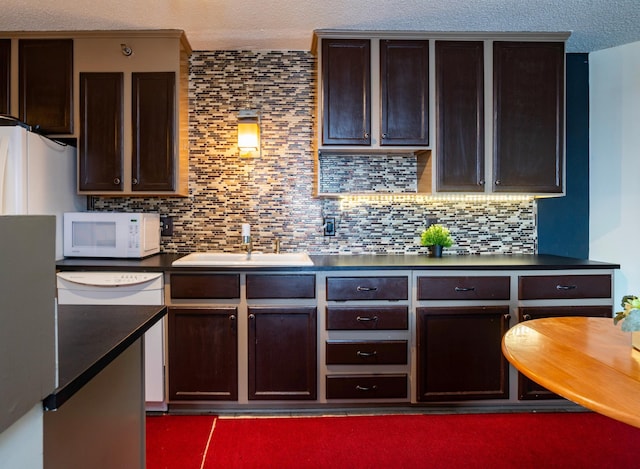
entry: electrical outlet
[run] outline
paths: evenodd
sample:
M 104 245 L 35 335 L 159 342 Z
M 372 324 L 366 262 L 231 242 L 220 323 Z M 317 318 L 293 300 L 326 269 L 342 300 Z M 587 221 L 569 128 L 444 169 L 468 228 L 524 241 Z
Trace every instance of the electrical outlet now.
M 336 227 L 335 226 L 335 218 L 333 217 L 326 217 L 323 219 L 324 235 L 325 236 L 335 236 Z
M 432 225 L 438 223 L 438 219 L 436 218 L 427 218 L 426 221 L 426 228 L 427 228 Z
M 161 236 L 172 236 L 173 234 L 173 217 L 169 216 L 162 216 L 160 217 L 161 225 Z

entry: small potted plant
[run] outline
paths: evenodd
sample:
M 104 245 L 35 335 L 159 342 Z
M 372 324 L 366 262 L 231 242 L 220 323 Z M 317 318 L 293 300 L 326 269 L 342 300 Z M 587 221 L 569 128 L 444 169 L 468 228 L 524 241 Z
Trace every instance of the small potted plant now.
M 632 334 L 632 346 L 635 348 L 640 350 L 640 299 L 634 295 L 625 295 L 622 299 L 621 304 L 623 311 L 616 312 L 613 320 L 615 325 L 622 321 L 621 330 L 633 333 Z
M 432 224 L 421 233 L 421 245 L 429 247 L 430 256 L 435 257 L 441 257 L 443 248 L 452 246 L 453 242 L 448 229 L 439 224 Z

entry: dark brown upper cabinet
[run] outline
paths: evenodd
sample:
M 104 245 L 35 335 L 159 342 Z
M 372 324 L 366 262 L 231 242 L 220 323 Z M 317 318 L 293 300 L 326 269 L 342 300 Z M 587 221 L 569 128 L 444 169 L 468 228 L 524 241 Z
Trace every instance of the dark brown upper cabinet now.
M 381 129 L 380 144 L 384 146 L 391 145 L 429 145 L 429 41 L 423 40 L 380 40 Z
M 20 39 L 19 44 L 19 118 L 31 126 L 46 134 L 73 134 L 73 39 Z
M 10 74 L 11 44 L 11 39 L 0 39 L 0 114 L 10 114 Z
M 79 191 L 123 191 L 123 88 L 124 74 L 117 72 L 107 73 L 80 73 L 80 142 L 78 151 L 79 155 Z
M 484 111 L 484 64 L 483 41 L 435 41 L 436 95 L 436 143 L 437 167 L 436 187 L 438 191 L 485 192 Z
M 564 102 L 564 42 L 502 42 L 498 41 L 493 43 L 494 114 L 493 192 L 557 193 L 563 192 Z
M 132 175 L 131 186 L 133 191 L 151 192 L 156 191 L 173 191 L 175 187 L 174 160 L 175 112 L 175 91 L 176 83 L 175 72 L 141 72 L 132 74 L 132 130 L 133 134 L 132 151 Z
M 371 139 L 370 63 L 371 59 L 370 51 L 371 47 L 369 39 L 322 39 L 322 145 L 370 145 Z

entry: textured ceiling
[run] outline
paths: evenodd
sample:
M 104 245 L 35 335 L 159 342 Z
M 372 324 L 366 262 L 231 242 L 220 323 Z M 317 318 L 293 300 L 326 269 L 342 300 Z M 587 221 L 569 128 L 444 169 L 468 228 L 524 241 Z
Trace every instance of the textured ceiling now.
M 464 31 L 567 31 L 572 33 L 567 43 L 567 52 L 589 52 L 640 40 L 640 0 L 325 0 L 45 0 L 2 0 L 0 31 L 65 30 L 183 29 L 194 50 L 242 49 L 261 50 L 310 50 L 313 29 Z

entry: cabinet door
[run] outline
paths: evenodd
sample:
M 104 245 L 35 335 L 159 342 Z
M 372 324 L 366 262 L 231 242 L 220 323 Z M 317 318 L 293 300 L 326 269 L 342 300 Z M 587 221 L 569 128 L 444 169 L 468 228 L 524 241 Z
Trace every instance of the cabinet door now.
M 611 306 L 551 306 L 549 307 L 522 307 L 518 309 L 519 317 L 519 322 L 548 317 L 573 316 L 606 317 L 612 317 L 613 312 Z M 531 400 L 562 399 L 562 397 L 552 392 L 518 372 L 518 400 Z
M 415 40 L 411 41 L 395 40 L 380 40 L 380 47 L 381 119 L 380 145 L 429 145 L 429 99 L 429 87 L 428 83 L 429 67 L 428 41 Z
M 484 58 L 482 42 L 462 41 L 435 41 L 436 93 L 436 124 L 437 128 L 436 153 L 436 165 L 437 171 L 436 190 L 443 191 L 483 192 L 485 180 L 484 151 Z
M 501 340 L 508 327 L 509 317 L 509 306 L 465 307 L 427 307 L 417 308 L 418 386 L 418 401 L 444 401 L 486 399 L 508 399 L 508 363 L 501 352 Z
M 317 395 L 317 374 L 316 307 L 276 307 L 270 308 L 250 307 L 248 319 L 249 326 L 248 363 L 249 375 L 248 380 L 249 392 L 248 399 L 253 400 L 263 399 L 270 400 L 315 400 Z
M 322 39 L 322 46 L 322 136 L 322 144 L 327 145 L 339 144 L 358 145 L 371 145 L 370 130 L 370 41 L 366 39 Z
M 10 104 L 10 67 L 11 45 L 11 39 L 0 39 L 0 114 L 9 114 Z
M 20 39 L 19 44 L 19 116 L 21 120 L 47 134 L 69 134 L 73 133 L 72 111 L 73 107 L 73 39 Z
M 175 189 L 175 163 L 174 156 L 175 114 L 175 72 L 146 72 L 144 73 L 132 73 L 132 129 L 133 133 L 132 152 L 132 190 L 149 192 L 160 191 L 171 191 Z
M 237 400 L 238 395 L 237 348 L 237 308 L 181 308 L 171 307 L 169 311 L 168 333 L 169 381 L 169 399 L 174 400 Z
M 79 191 L 123 191 L 123 185 L 123 79 L 123 73 L 80 73 L 80 134 L 79 157 Z
M 495 42 L 493 50 L 494 56 L 494 175 L 493 190 L 497 192 L 561 193 L 563 189 L 564 97 L 564 43 L 509 42 Z

